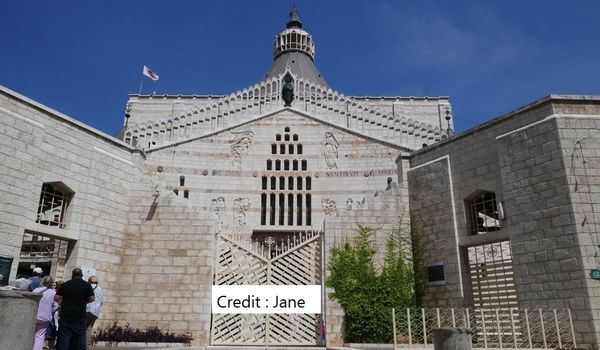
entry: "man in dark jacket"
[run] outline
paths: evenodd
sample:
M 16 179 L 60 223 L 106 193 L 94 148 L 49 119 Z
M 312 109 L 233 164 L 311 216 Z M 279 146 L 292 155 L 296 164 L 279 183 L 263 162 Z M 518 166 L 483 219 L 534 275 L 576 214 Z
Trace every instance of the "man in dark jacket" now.
M 83 275 L 81 268 L 75 268 L 72 272 L 72 279 L 62 284 L 56 293 L 55 300 L 61 304 L 60 308 L 59 327 L 59 342 L 57 346 L 57 350 L 85 350 L 86 346 L 86 305 L 95 300 L 94 292 L 90 284 L 82 279 Z

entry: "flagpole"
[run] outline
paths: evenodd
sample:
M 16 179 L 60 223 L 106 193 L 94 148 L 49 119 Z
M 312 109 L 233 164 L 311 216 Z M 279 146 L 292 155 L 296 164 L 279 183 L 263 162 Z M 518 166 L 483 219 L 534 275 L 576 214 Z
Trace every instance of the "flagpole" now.
M 142 93 L 143 79 L 143 75 L 142 78 L 140 82 L 139 95 L 143 94 Z

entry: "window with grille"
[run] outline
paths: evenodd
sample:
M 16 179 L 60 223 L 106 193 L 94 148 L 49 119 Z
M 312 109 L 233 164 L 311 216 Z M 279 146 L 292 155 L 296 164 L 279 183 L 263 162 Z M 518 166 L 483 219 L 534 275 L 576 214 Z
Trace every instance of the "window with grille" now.
M 271 144 L 271 159 L 267 160 L 266 165 L 267 174 L 263 174 L 261 181 L 261 225 L 294 226 L 311 225 L 311 178 L 307 172 L 308 166 L 306 159 L 302 159 L 303 147 L 299 142 L 299 138 L 297 134 L 290 135 L 290 127 L 285 127 L 283 134 L 278 134 L 274 137 L 276 142 Z
M 500 207 L 496 200 L 495 193 L 480 191 L 470 197 L 466 202 L 466 206 L 467 214 L 470 225 L 470 233 L 473 235 L 484 234 L 490 232 L 499 230 L 502 226 L 500 221 L 502 217 Z
M 51 226 L 57 226 L 61 228 L 65 227 L 68 208 L 74 193 L 66 186 L 59 182 L 54 183 L 43 183 L 37 213 L 37 217 L 36 222 L 40 224 Z

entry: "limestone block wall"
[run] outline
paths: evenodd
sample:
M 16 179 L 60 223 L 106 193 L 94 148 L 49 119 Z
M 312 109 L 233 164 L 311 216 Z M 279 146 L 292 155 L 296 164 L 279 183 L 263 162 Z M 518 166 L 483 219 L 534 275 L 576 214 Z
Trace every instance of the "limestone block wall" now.
M 70 279 L 70 269 L 79 266 L 95 268 L 106 298 L 102 317 L 111 318 L 117 301 L 116 291 L 129 203 L 129 180 L 141 171 L 141 156 L 123 143 L 29 99 L 5 88 L 0 88 L 0 238 L 0 254 L 14 258 L 10 279 L 15 279 L 23 236 L 26 231 L 68 240 L 70 248 L 67 258 L 65 275 L 57 275 L 58 279 Z M 41 188 L 43 182 L 61 182 L 75 192 L 66 215 L 66 227 L 48 226 L 36 223 Z
M 446 261 L 450 254 L 444 254 L 443 249 L 458 245 L 462 264 L 466 264 L 466 248 L 474 245 L 508 239 L 511 243 L 516 290 L 520 308 L 571 308 L 579 344 L 598 344 L 595 306 L 598 287 L 588 274 L 595 265 L 594 227 L 596 221 L 594 214 L 597 171 L 597 141 L 593 136 L 597 132 L 598 104 L 573 98 L 550 97 L 430 148 L 413 154 L 411 168 L 408 173 L 412 216 L 429 245 L 428 253 L 432 259 Z M 505 219 L 501 220 L 501 231 L 473 236 L 469 235 L 464 200 L 476 190 L 492 191 L 503 205 Z M 434 305 L 445 299 L 448 305 L 471 305 L 471 291 L 467 270 L 463 267 L 446 271 L 447 286 L 432 286 L 427 289 L 427 303 Z M 447 288 L 449 284 L 459 284 L 462 277 L 463 296 L 451 290 L 449 297 L 439 291 Z M 577 140 L 582 140 L 585 145 L 576 150 Z M 588 156 L 584 164 L 578 153 Z

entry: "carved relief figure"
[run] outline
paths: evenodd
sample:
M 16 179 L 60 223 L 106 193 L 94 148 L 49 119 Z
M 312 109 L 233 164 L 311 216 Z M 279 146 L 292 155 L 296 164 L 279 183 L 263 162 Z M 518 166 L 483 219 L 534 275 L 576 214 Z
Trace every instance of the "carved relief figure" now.
M 357 209 L 365 209 L 366 207 L 366 199 L 367 198 L 363 197 L 362 200 L 358 200 L 356 201 L 357 205 Z
M 216 232 L 219 233 L 221 232 L 223 224 L 222 215 L 222 211 L 224 210 L 225 206 L 225 201 L 224 197 L 219 197 L 211 200 L 211 210 L 214 218 L 217 224 L 217 227 Z
M 351 198 L 347 198 L 346 202 L 346 206 L 347 210 L 352 210 L 353 206 L 353 200 Z
M 235 167 L 240 168 L 248 153 L 249 149 L 253 142 L 254 132 L 250 130 L 245 131 L 237 132 L 231 132 L 238 135 L 230 142 L 231 151 L 233 158 L 232 162 Z
M 325 138 L 323 150 L 323 153 L 327 169 L 337 169 L 338 150 L 339 144 L 336 138 L 332 132 L 330 131 L 325 133 Z
M 234 206 L 235 210 L 234 217 L 234 225 L 237 227 L 242 227 L 246 225 L 246 213 L 251 205 L 249 198 L 238 198 L 234 200 Z
M 324 209 L 325 215 L 333 217 L 336 217 L 337 215 L 336 201 L 331 199 L 322 199 L 322 208 Z

